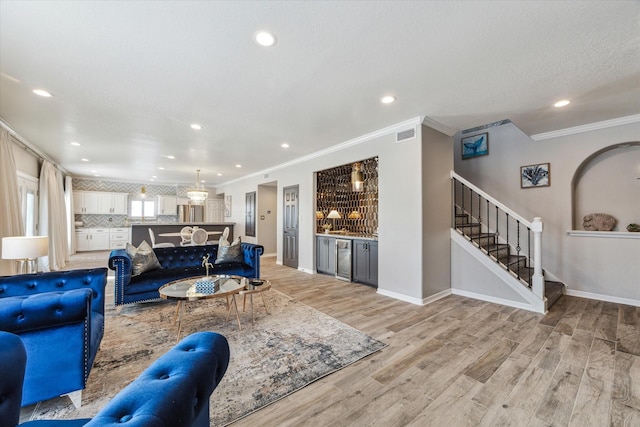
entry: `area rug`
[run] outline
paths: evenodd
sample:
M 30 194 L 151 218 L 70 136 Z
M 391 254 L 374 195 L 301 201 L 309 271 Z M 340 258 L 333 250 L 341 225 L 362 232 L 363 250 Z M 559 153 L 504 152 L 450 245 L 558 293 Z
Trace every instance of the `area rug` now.
M 231 350 L 231 359 L 227 373 L 211 397 L 211 425 L 220 426 L 227 425 L 385 347 L 385 344 L 339 321 L 272 289 L 264 293 L 271 314 L 266 313 L 259 295 L 254 295 L 255 325 L 251 323 L 248 298 L 246 312 L 242 313 L 242 298 L 237 297 L 242 326 L 240 331 L 234 315 L 225 323 L 226 307 L 223 299 L 189 302 L 185 311 L 182 336 L 198 331 L 209 330 L 221 333 L 227 337 Z M 115 394 L 134 379 L 153 361 L 170 349 L 176 342 L 175 303 L 164 301 L 126 306 L 118 315 L 113 308 L 108 308 L 105 323 L 105 334 L 82 398 L 83 406 L 76 410 L 67 398 L 54 399 L 37 405 L 31 419 L 66 419 L 93 416 Z

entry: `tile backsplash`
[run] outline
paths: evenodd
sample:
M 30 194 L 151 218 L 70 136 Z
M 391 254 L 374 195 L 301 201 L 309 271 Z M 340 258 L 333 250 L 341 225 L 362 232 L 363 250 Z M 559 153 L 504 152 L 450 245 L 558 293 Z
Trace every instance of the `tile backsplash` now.
M 116 192 L 129 194 L 128 200 L 138 198 L 143 184 L 89 179 L 74 178 L 72 181 L 73 190 Z M 128 215 L 107 215 L 85 214 L 75 214 L 75 221 L 80 221 L 83 223 L 82 227 L 121 227 L 128 226 Z M 147 198 L 154 198 L 159 195 L 168 195 L 182 197 L 186 197 L 189 186 L 170 185 L 144 184 Z M 177 222 L 177 215 L 166 215 L 164 216 L 158 216 L 157 222 L 168 223 L 173 222 Z

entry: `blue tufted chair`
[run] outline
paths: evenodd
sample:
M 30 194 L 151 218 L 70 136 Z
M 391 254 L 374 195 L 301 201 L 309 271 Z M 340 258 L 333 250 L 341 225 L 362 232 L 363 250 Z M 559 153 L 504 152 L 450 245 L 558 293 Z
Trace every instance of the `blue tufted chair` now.
M 121 391 L 98 412 L 93 419 L 59 420 L 42 420 L 23 423 L 20 427 L 110 427 L 183 427 L 209 427 L 210 397 L 224 375 L 228 366 L 230 354 L 227 340 L 224 336 L 211 332 L 200 332 L 188 336 L 149 366 L 142 374 Z M 10 333 L 0 332 L 0 384 L 0 427 L 15 427 L 19 421 L 20 405 L 20 393 L 25 363 L 25 350 L 19 336 Z
M 104 332 L 104 294 L 108 269 L 96 268 L 0 277 L 0 331 L 11 332 L 20 336 L 27 352 L 27 360 L 25 378 L 22 394 L 22 406 L 27 405 L 69 393 L 75 406 L 80 406 L 81 392 L 84 388 Z

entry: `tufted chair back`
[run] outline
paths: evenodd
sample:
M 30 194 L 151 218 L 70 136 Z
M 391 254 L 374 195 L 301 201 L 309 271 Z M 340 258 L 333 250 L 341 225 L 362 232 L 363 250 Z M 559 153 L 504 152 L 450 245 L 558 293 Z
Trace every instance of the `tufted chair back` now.
M 17 425 L 19 421 L 23 384 L 23 378 L 25 373 L 26 359 L 26 351 L 21 339 L 18 336 L 8 332 L 0 331 L 0 427 L 13 427 Z
M 72 289 L 83 288 L 90 289 L 92 293 L 92 311 L 99 313 L 104 315 L 105 300 L 104 289 L 106 281 L 108 268 L 96 268 L 94 269 L 88 269 L 48 272 L 23 275 L 5 276 L 0 276 L 0 298 L 19 296 L 28 296 L 40 294 L 46 292 L 65 292 Z

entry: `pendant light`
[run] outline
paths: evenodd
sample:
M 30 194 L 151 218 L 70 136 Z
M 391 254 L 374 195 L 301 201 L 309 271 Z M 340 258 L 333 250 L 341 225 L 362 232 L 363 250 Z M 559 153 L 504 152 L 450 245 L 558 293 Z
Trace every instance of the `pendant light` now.
M 196 182 L 195 187 L 187 191 L 187 196 L 191 204 L 196 205 L 203 205 L 208 196 L 208 192 L 204 190 L 205 189 L 201 186 L 200 179 L 200 169 L 196 170 L 197 174 Z
M 362 170 L 362 163 L 357 162 L 352 165 L 351 179 L 352 191 L 357 192 L 364 192 L 364 178 Z

